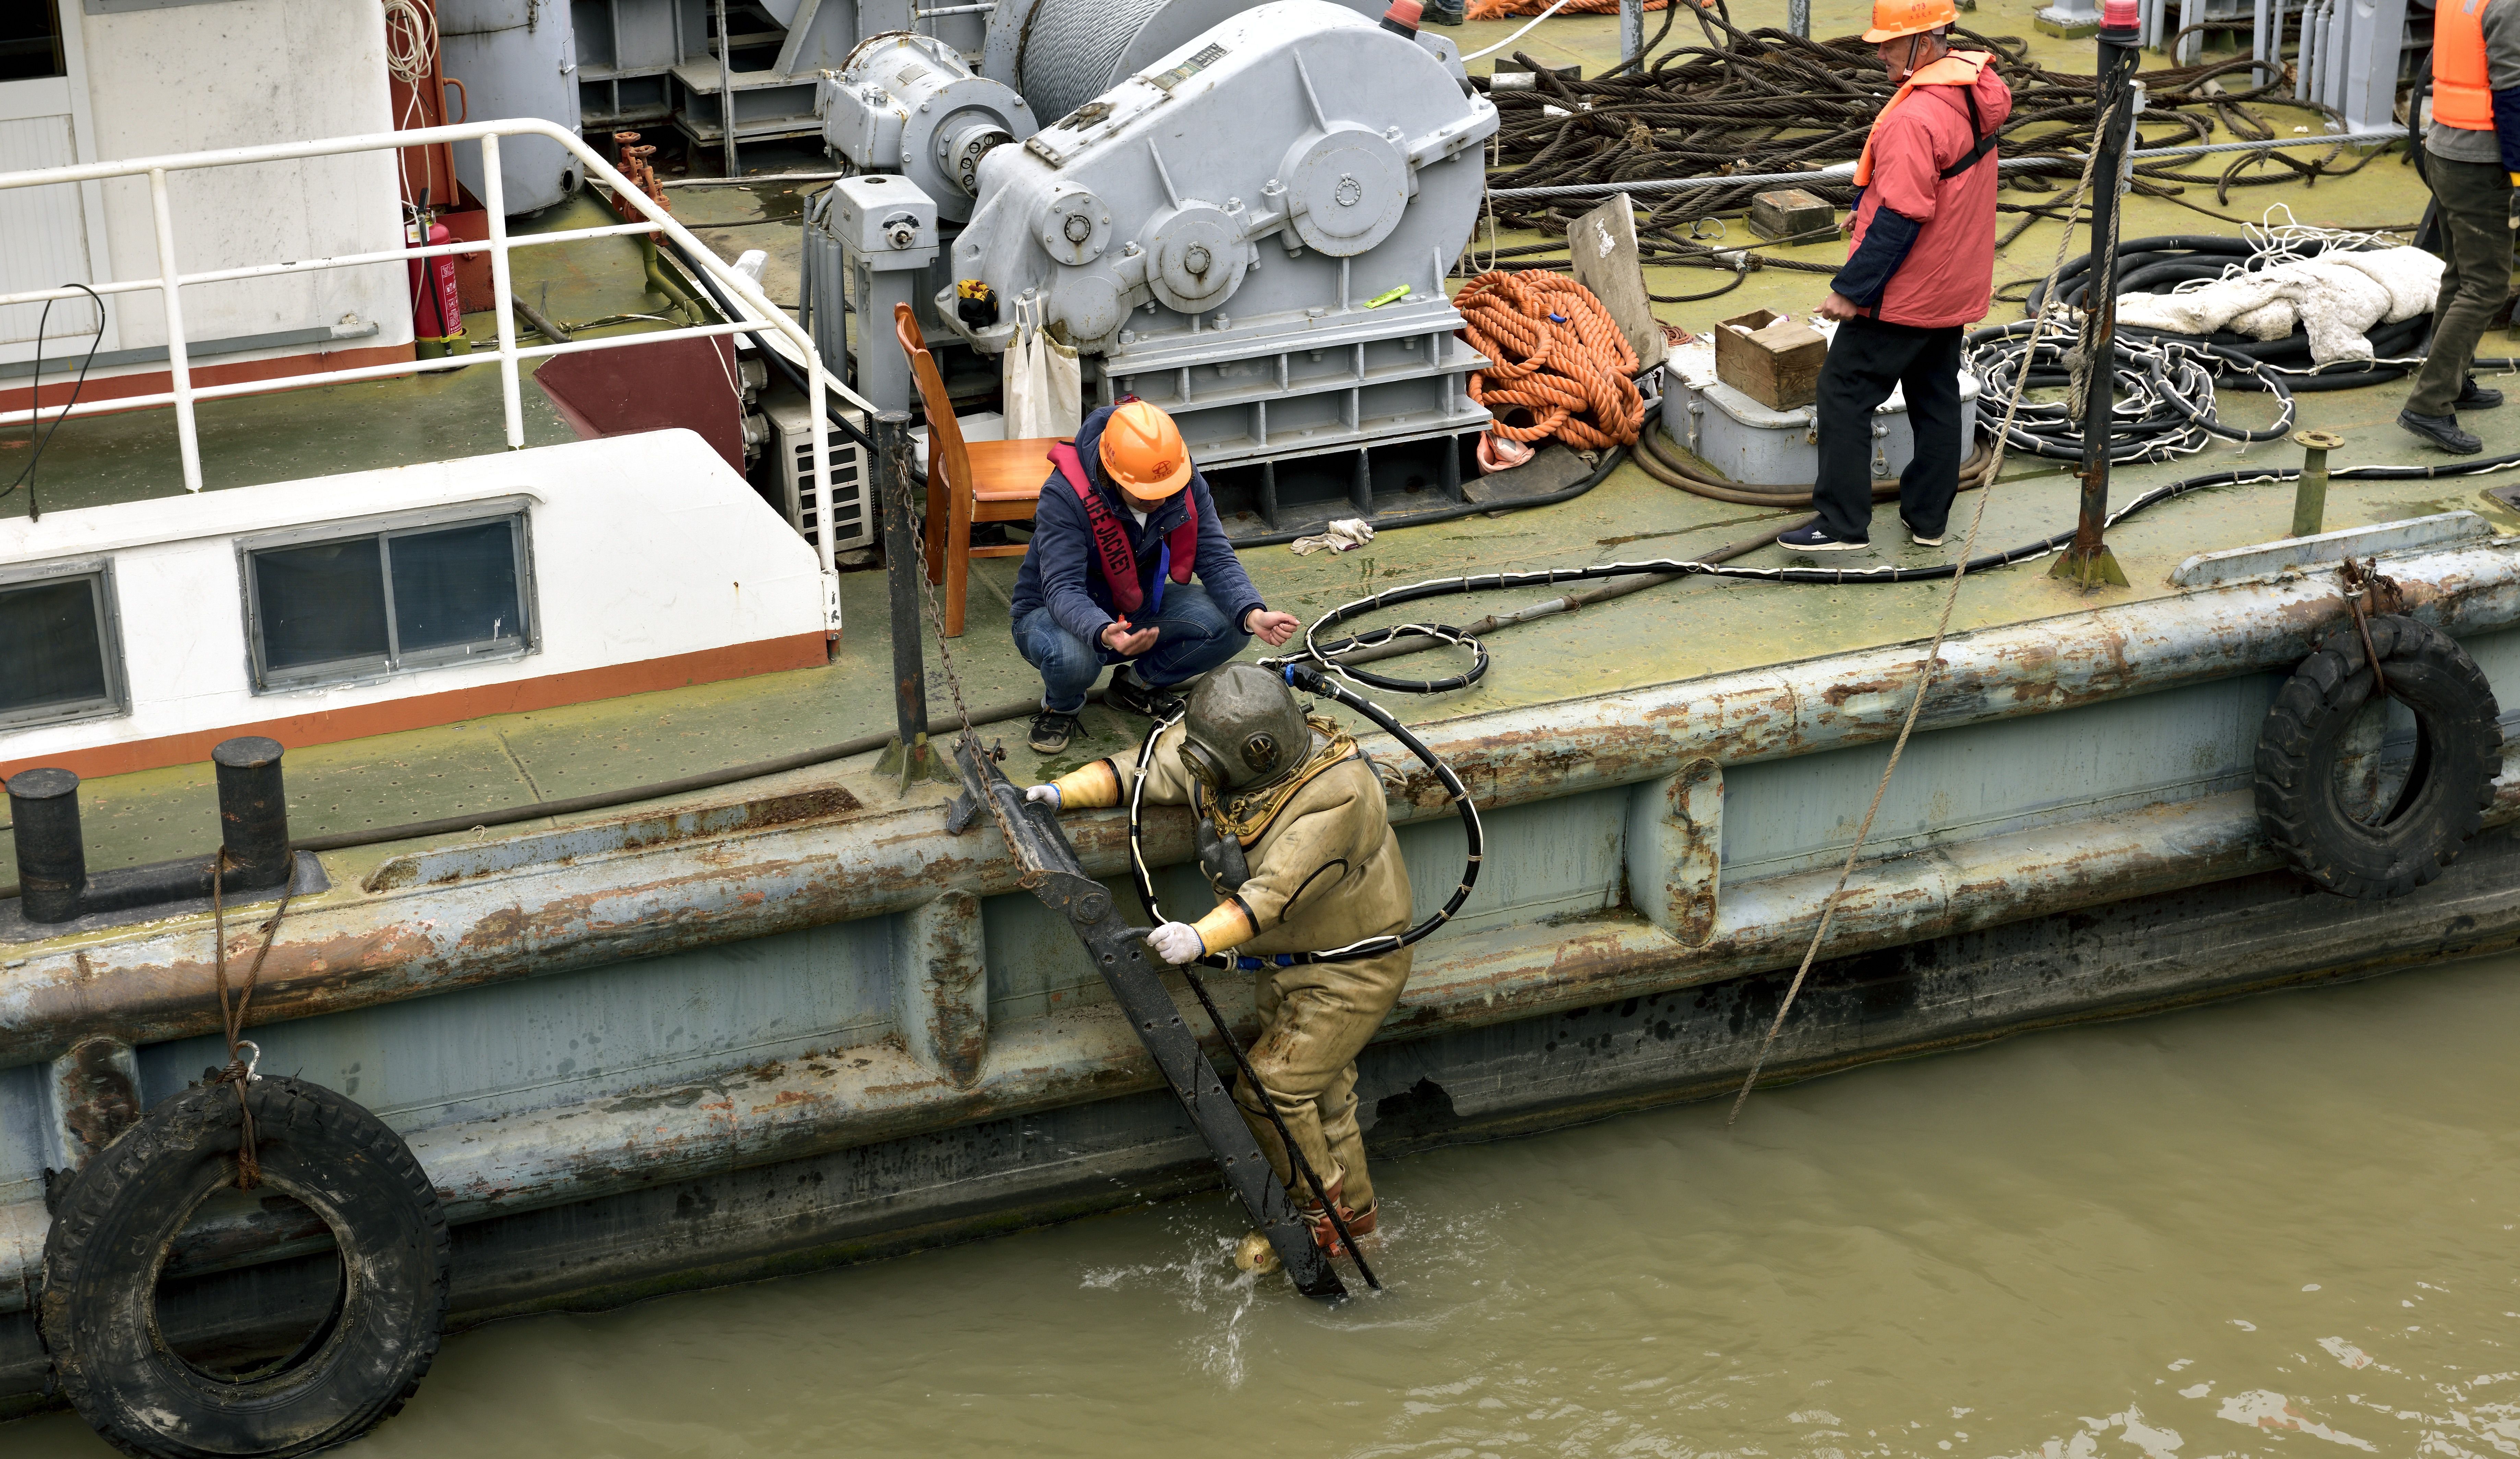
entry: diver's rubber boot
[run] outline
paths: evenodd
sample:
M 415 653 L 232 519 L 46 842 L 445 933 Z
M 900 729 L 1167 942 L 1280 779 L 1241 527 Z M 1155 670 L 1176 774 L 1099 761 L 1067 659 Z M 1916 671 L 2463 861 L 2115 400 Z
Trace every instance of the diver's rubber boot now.
M 1266 1274 L 1279 1270 L 1282 1264 L 1265 1231 L 1255 1229 L 1247 1232 L 1238 1243 L 1234 1256 L 1235 1264 L 1238 1269 Z

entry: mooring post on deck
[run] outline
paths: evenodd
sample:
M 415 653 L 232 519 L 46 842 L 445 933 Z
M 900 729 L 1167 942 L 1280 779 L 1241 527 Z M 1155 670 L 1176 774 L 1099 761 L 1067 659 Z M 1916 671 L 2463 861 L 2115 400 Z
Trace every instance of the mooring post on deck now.
M 1635 60 L 1644 48 L 1644 13 L 1643 0 L 1619 0 L 1619 45 L 1622 62 Z
M 917 575 L 925 570 L 914 514 L 920 494 L 913 490 L 919 476 L 908 412 L 887 410 L 873 419 L 874 466 L 879 488 L 887 580 L 897 732 L 878 763 L 878 774 L 899 776 L 903 794 L 918 779 L 958 783 L 950 768 L 940 764 L 927 742 L 928 714 L 924 675 L 922 588 Z
M 2341 436 L 2321 431 L 2298 431 L 2291 438 L 2305 450 L 2304 465 L 2298 479 L 2290 535 L 2297 538 L 2317 535 L 2323 530 L 2323 510 L 2328 482 L 2327 454 L 2345 443 Z
M 2091 187 L 2092 269 L 2080 348 L 2084 362 L 2082 492 L 2076 536 L 2049 573 L 2089 588 L 2130 582 L 2103 541 L 2108 508 L 2114 367 L 2113 351 L 2119 199 L 2126 181 L 2126 144 L 2141 101 L 2141 89 L 2130 81 L 2139 57 L 2138 7 L 2132 0 L 2110 0 L 2097 37 L 2099 57 L 2097 106 L 2100 122 Z

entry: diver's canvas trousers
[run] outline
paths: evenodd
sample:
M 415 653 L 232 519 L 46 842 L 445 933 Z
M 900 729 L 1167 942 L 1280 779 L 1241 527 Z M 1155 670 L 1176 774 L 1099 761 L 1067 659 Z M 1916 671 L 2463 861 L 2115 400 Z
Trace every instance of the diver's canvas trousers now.
M 1263 969 L 1255 982 L 1255 1001 L 1264 1029 L 1249 1051 L 1251 1063 L 1306 1160 L 1327 1183 L 1340 1168 L 1346 1172 L 1343 1203 L 1360 1212 L 1372 1206 L 1373 1195 L 1356 1113 L 1356 1056 L 1383 1022 L 1407 981 L 1415 950 L 1404 949 L 1370 960 Z M 1300 1205 L 1312 1202 L 1311 1190 L 1297 1177 L 1257 1095 L 1238 1081 L 1234 1095 L 1263 1151 Z

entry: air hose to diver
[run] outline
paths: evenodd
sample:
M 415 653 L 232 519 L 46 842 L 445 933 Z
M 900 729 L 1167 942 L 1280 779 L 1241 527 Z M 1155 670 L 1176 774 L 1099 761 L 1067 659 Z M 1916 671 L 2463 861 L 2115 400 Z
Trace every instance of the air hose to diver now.
M 1468 899 L 1476 880 L 1483 857 L 1483 833 L 1474 802 L 1453 769 L 1384 708 L 1347 689 L 1301 661 L 1263 660 L 1263 666 L 1282 673 L 1287 685 L 1302 692 L 1333 700 L 1370 720 L 1398 740 L 1431 770 L 1454 802 L 1466 839 L 1466 858 L 1459 886 L 1441 909 L 1403 933 L 1378 935 L 1329 950 L 1250 956 L 1209 954 L 1193 960 L 1197 965 L 1252 971 L 1265 967 L 1355 961 L 1383 955 L 1418 942 L 1448 922 Z M 1128 833 L 1131 873 L 1137 894 L 1148 916 L 1158 923 L 1170 920 L 1157 902 L 1142 839 L 1145 785 L 1157 738 L 1183 717 L 1178 713 L 1154 723 L 1139 748 L 1129 801 Z

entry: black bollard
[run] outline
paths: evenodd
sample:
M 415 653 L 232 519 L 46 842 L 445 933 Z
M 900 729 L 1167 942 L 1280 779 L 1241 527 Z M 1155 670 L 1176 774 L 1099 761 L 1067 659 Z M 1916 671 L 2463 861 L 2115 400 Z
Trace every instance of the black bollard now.
M 221 742 L 213 751 L 223 846 L 228 858 L 225 885 L 232 889 L 272 887 L 287 881 L 292 864 L 282 770 L 283 746 L 276 740 L 258 736 L 242 736 Z
M 65 768 L 34 768 L 7 779 L 22 898 L 21 913 L 29 923 L 62 924 L 78 917 L 87 880 L 77 800 L 78 776 Z

